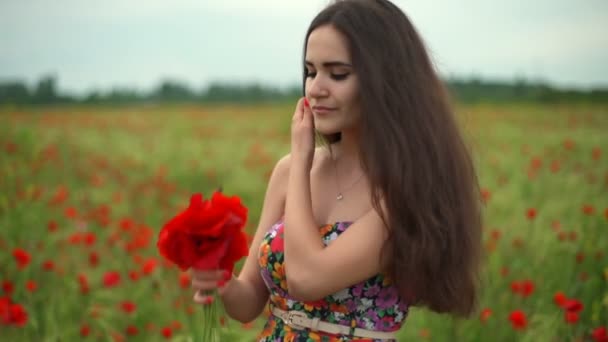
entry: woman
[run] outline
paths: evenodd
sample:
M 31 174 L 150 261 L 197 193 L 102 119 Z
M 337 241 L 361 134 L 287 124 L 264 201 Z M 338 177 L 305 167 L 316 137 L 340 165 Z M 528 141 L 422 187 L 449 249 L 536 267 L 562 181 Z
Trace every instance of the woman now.
M 304 97 L 298 101 L 292 120 L 291 153 L 278 161 L 270 179 L 258 228 L 247 260 L 239 275 L 224 283 L 221 272 L 193 272 L 194 301 L 205 303 L 204 292 L 218 287 L 228 315 L 244 323 L 255 319 L 269 302 L 270 316 L 259 341 L 309 341 L 394 340 L 412 305 L 425 306 L 432 310 L 466 316 L 475 309 L 480 248 L 481 222 L 479 192 L 472 160 L 460 135 L 444 88 L 434 69 L 420 37 L 404 13 L 387 0 L 346 0 L 334 2 L 317 15 L 307 32 L 304 47 Z M 315 149 L 315 130 L 326 144 Z

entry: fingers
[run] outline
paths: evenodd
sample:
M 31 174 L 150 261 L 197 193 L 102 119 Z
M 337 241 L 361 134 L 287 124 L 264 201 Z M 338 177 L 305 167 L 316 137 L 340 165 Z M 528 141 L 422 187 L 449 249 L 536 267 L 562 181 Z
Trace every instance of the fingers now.
M 204 281 L 195 279 L 193 279 L 191 284 L 193 289 L 196 291 L 202 291 L 204 292 L 208 291 L 212 291 L 219 287 L 224 285 L 226 281 L 222 280 L 208 280 Z
M 204 295 L 201 291 L 196 291 L 193 298 L 193 301 L 198 304 L 208 305 L 212 303 L 214 300 L 215 299 L 211 296 Z
M 294 114 L 291 120 L 295 122 L 299 122 L 303 119 L 305 106 L 305 101 L 307 101 L 305 97 L 303 97 L 298 100 Z
M 194 279 L 196 279 L 201 281 L 212 280 L 218 281 L 218 280 L 227 278 L 228 274 L 228 272 L 224 270 L 214 270 L 210 271 L 204 270 L 198 270 L 192 269 L 191 271 L 193 280 Z

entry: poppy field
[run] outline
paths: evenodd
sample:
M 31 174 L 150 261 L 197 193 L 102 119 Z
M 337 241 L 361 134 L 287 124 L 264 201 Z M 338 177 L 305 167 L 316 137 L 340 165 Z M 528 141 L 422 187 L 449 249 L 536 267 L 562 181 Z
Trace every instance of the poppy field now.
M 267 180 L 276 160 L 289 151 L 292 104 L 257 105 L 176 105 L 105 107 L 68 106 L 52 107 L 0 108 L 0 336 L 2 341 L 197 341 L 204 318 L 202 306 L 193 302 L 190 275 L 162 259 L 155 245 L 163 224 L 187 206 L 191 194 L 198 192 L 207 195 L 219 188 L 228 195 L 238 195 L 249 210 L 247 230 L 252 235 L 259 218 Z M 607 106 L 576 104 L 481 104 L 457 106 L 458 119 L 475 158 L 484 205 L 484 256 L 479 309 L 468 321 L 413 308 L 398 337 L 402 341 L 608 341 L 608 118 Z M 222 341 L 253 341 L 262 327 L 265 317 L 244 325 L 221 315 Z

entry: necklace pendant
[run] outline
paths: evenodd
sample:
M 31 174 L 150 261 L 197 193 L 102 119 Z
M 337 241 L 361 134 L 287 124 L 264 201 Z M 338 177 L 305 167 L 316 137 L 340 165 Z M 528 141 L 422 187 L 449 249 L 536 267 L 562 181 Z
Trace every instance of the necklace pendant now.
M 336 198 L 338 201 L 343 199 L 343 195 L 340 193 L 339 193 Z

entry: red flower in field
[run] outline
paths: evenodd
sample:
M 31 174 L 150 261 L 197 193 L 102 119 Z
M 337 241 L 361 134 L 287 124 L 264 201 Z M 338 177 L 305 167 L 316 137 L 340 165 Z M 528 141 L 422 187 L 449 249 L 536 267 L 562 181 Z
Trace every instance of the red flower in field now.
M 96 241 L 96 237 L 95 233 L 91 232 L 89 232 L 84 234 L 84 241 L 87 246 L 92 246 Z
M 521 286 L 519 282 L 517 281 L 513 281 L 510 286 L 512 292 L 516 294 L 517 294 L 521 292 Z
M 129 278 L 133 281 L 137 281 L 140 277 L 139 273 L 137 271 L 133 270 L 132 269 L 129 273 Z
M 152 273 L 156 268 L 157 264 L 157 260 L 153 258 L 149 258 L 149 259 L 145 261 L 144 265 L 142 267 L 142 271 L 141 271 L 144 275 L 148 275 Z
M 78 211 L 73 207 L 67 207 L 64 211 L 64 212 L 65 217 L 72 219 L 74 219 L 78 217 Z
M 98 265 L 99 261 L 99 256 L 97 252 L 93 251 L 89 253 L 89 264 L 91 267 L 95 267 Z
M 582 210 L 584 214 L 589 215 L 593 215 L 595 211 L 595 209 L 592 205 L 586 204 L 582 206 Z
M 179 279 L 180 287 L 185 289 L 190 287 L 191 279 L 189 274 L 187 273 L 182 273 L 179 275 Z
M 579 319 L 579 315 L 578 312 L 566 311 L 565 310 L 565 315 L 564 319 L 566 323 L 571 324 L 575 324 L 577 323 Z
M 17 263 L 19 269 L 23 269 L 24 268 L 29 264 L 31 260 L 31 256 L 24 250 L 20 248 L 18 248 L 13 251 L 13 255 Z
M 520 310 L 515 310 L 510 313 L 509 318 L 511 322 L 513 329 L 517 330 L 521 330 L 525 329 L 527 325 L 527 321 L 526 316 L 524 312 Z
M 10 323 L 10 307 L 11 303 L 10 298 L 6 297 L 0 297 L 0 322 L 5 325 L 11 324 Z
M 481 311 L 480 316 L 480 320 L 483 324 L 484 323 L 489 319 L 492 314 L 492 310 L 488 308 L 485 308 Z
M 28 314 L 22 306 L 18 304 L 12 304 L 10 308 L 10 317 L 11 323 L 19 327 L 23 327 L 27 322 L 28 318 Z
M 486 203 L 490 200 L 491 196 L 491 192 L 487 189 L 486 188 L 482 188 L 480 192 L 481 192 L 481 195 L 484 202 Z
M 135 311 L 136 309 L 136 304 L 130 301 L 123 301 L 120 305 L 120 307 L 123 311 L 127 313 L 131 313 Z
M 520 294 L 523 297 L 527 297 L 533 293 L 535 288 L 534 283 L 530 280 L 525 280 L 520 282 L 516 281 L 513 281 L 510 286 L 511 287 L 511 291 L 516 294 Z
M 2 282 L 2 288 L 5 295 L 9 295 L 13 293 L 14 289 L 14 286 L 12 282 L 7 280 Z
M 182 324 L 178 321 L 172 321 L 171 324 L 172 329 L 174 330 L 178 330 L 182 329 Z
M 561 306 L 559 307 L 564 307 L 565 303 L 566 305 L 567 298 L 563 292 L 559 291 L 557 292 L 556 292 L 553 298 L 556 305 Z
M 583 252 L 578 252 L 576 255 L 576 262 L 580 264 L 581 263 L 584 261 L 585 256 Z
M 103 285 L 108 288 L 113 287 L 119 285 L 120 281 L 121 278 L 119 273 L 115 271 L 109 271 L 111 272 L 106 272 L 103 277 Z
M 79 274 L 78 277 L 80 288 L 82 294 L 85 294 L 89 292 L 89 285 L 87 277 L 83 274 Z
M 23 307 L 19 304 L 11 302 L 10 298 L 6 297 L 0 297 L 0 321 L 5 325 L 14 325 L 19 327 L 23 327 L 27 323 L 28 317 L 27 313 Z
M 32 280 L 28 280 L 26 283 L 26 290 L 30 292 L 34 292 L 37 288 L 37 286 L 36 282 Z
M 247 208 L 242 205 L 240 200 L 237 196 L 227 197 L 220 192 L 214 192 L 210 200 L 203 200 L 202 194 L 196 194 L 191 197 L 189 207 L 164 225 L 160 233 L 157 245 L 162 255 L 176 264 L 183 270 L 193 267 L 199 269 L 215 269 L 220 268 L 232 273 L 236 261 L 248 254 L 247 236 L 243 230 L 247 216 Z
M 575 299 L 568 299 L 564 304 L 563 308 L 571 312 L 577 312 L 577 313 L 583 310 L 584 306 L 581 302 Z
M 54 221 L 52 220 L 48 222 L 47 227 L 48 231 L 51 232 L 55 232 L 57 230 L 58 226 L 58 224 Z
M 43 270 L 47 271 L 51 271 L 54 270 L 55 266 L 53 261 L 50 260 L 46 260 L 42 265 Z
M 161 330 L 161 334 L 167 339 L 170 339 L 172 335 L 172 331 L 171 327 L 165 327 Z
M 528 208 L 526 212 L 526 216 L 528 219 L 529 220 L 533 220 L 537 215 L 537 210 L 534 208 Z
M 527 297 L 533 293 L 534 291 L 535 286 L 533 282 L 530 280 L 524 280 L 521 284 L 521 294 L 523 297 Z
M 62 185 L 56 191 L 51 199 L 49 203 L 52 205 L 62 204 L 66 199 L 67 200 L 69 196 L 69 192 L 66 187 Z
M 591 335 L 595 342 L 608 342 L 608 333 L 606 327 L 599 327 L 595 329 L 594 329 Z
M 570 150 L 572 150 L 573 149 L 575 144 L 573 140 L 569 139 L 565 139 L 563 143 L 565 149 Z
M 80 329 L 80 333 L 81 337 L 85 337 L 89 336 L 91 330 L 89 325 L 85 324 L 83 324 Z
M 139 332 L 137 327 L 133 325 L 129 325 L 126 329 L 126 334 L 130 336 L 136 336 L 138 333 Z
M 608 209 L 607 207 L 604 211 L 604 215 L 607 220 L 608 220 Z

